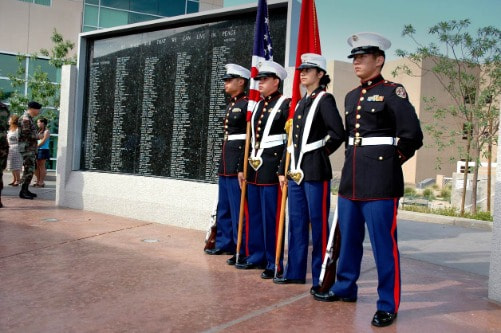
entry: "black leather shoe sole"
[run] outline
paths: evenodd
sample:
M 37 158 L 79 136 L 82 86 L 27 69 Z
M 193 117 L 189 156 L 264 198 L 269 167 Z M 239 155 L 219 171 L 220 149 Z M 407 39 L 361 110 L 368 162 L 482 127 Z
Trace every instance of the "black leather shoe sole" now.
M 269 269 L 265 269 L 261 274 L 261 278 L 264 279 L 272 279 L 274 276 L 274 270 Z
M 314 295 L 314 294 L 319 292 L 320 286 L 314 286 L 310 288 L 310 294 L 313 295 Z
M 222 254 L 228 255 L 232 255 L 233 253 L 221 250 L 222 249 L 208 249 L 203 251 L 206 252 L 204 253 L 211 255 L 224 255 Z
M 397 317 L 397 313 L 393 313 L 381 311 L 378 310 L 375 314 L 372 320 L 371 324 L 374 326 L 379 327 L 383 327 L 391 325 L 396 318 Z
M 236 255 L 233 255 L 232 257 L 226 260 L 227 264 L 230 265 L 235 265 L 236 261 Z
M 297 279 L 279 278 L 274 278 L 273 281 L 274 283 L 279 284 L 305 284 L 305 280 L 303 279 Z
M 317 291 L 313 293 L 313 295 L 314 299 L 318 301 L 329 302 L 339 301 L 348 302 L 356 302 L 357 298 L 340 297 L 335 294 L 334 292 L 330 291 L 322 293 Z
M 226 261 L 228 265 L 235 265 L 236 263 L 236 255 L 234 255 L 230 258 L 226 260 L 228 261 Z M 239 264 L 244 263 L 245 261 L 245 256 L 241 255 L 239 257 Z
M 266 266 L 260 264 L 256 264 L 248 262 L 244 261 L 246 262 L 240 263 L 236 263 L 235 266 L 238 269 L 262 269 Z

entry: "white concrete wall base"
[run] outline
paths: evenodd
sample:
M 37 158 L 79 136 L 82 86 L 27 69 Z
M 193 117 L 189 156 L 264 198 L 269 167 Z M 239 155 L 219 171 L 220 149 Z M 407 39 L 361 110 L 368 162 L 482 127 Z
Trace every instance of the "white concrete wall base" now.
M 73 171 L 59 192 L 57 205 L 59 206 L 92 211 L 165 224 L 186 228 L 201 230 L 207 230 L 211 211 L 217 195 L 217 185 L 198 182 L 176 180 L 170 179 L 129 175 L 80 171 Z

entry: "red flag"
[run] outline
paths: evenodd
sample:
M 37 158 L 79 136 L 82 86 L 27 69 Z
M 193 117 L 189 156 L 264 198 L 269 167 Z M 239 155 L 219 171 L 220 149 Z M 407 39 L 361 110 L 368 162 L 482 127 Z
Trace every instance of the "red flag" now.
M 318 23 L 315 4 L 314 0 L 303 0 L 301 9 L 296 57 L 296 68 L 300 66 L 301 62 L 301 55 L 305 53 L 312 53 L 321 54 L 321 50 Z M 301 98 L 300 83 L 300 72 L 295 69 L 293 84 L 292 98 L 289 113 L 289 119 L 293 118 L 296 105 Z
M 272 44 L 269 26 L 269 19 L 267 1 L 265 0 L 259 0 L 257 10 L 254 39 L 252 62 L 251 77 L 249 87 L 249 97 L 247 117 L 247 121 L 250 121 L 255 104 L 260 100 L 260 93 L 258 89 L 258 81 L 254 79 L 258 73 L 258 69 L 257 68 L 259 63 L 266 60 L 273 60 Z

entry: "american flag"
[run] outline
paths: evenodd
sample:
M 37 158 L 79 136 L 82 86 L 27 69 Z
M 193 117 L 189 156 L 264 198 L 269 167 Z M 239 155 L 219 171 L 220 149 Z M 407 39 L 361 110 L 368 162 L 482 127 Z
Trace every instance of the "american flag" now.
M 258 81 L 254 79 L 258 73 L 258 64 L 263 61 L 268 60 L 273 60 L 272 43 L 269 26 L 269 19 L 267 1 L 265 0 L 259 0 L 258 3 L 254 39 L 251 74 L 247 117 L 247 121 L 250 121 L 255 104 L 260 100 L 260 94 L 258 88 Z

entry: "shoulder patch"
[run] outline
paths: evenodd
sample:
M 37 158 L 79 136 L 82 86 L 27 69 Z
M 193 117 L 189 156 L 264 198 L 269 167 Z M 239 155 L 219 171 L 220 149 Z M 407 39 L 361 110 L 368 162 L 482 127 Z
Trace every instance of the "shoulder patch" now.
M 407 96 L 407 94 L 405 88 L 401 86 L 397 87 L 395 91 L 396 95 L 402 98 L 406 98 Z

